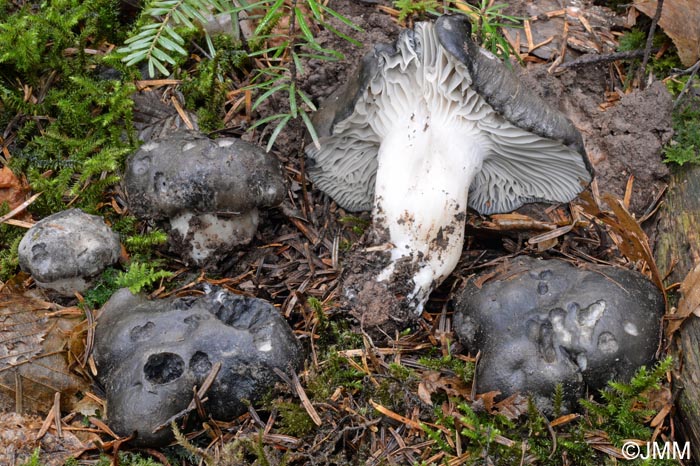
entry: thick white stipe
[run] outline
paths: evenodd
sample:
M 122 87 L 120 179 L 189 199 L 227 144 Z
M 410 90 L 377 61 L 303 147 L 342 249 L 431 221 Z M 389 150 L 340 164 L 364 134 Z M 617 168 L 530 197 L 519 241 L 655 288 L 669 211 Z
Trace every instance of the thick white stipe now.
M 391 280 L 398 259 L 409 256 L 417 271 L 413 278 L 414 289 L 408 299 L 416 314 L 420 315 L 431 291 L 449 275 L 457 264 L 463 247 L 465 219 L 469 186 L 476 172 L 480 170 L 486 143 L 475 128 L 462 120 L 440 121 L 431 116 L 425 105 L 416 105 L 415 112 L 410 112 L 387 133 L 379 150 L 374 215 L 376 227 L 388 229 L 390 240 L 394 247 L 391 252 L 391 264 L 377 276 L 377 281 Z

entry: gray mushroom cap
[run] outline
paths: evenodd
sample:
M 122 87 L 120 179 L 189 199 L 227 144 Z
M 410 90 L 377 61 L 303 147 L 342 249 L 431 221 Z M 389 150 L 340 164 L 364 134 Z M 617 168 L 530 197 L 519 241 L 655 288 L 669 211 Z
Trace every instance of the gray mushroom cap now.
M 309 161 L 308 173 L 313 182 L 345 209 L 353 211 L 372 209 L 378 150 L 382 142 L 374 121 L 383 118 L 381 105 L 402 99 L 401 94 L 421 93 L 421 89 L 410 89 L 410 78 L 400 77 L 411 66 L 444 66 L 435 73 L 446 102 L 442 107 L 455 111 L 480 129 L 489 141 L 489 149 L 482 166 L 469 187 L 468 205 L 483 214 L 511 211 L 528 202 L 569 202 L 592 180 L 593 171 L 584 149 L 580 133 L 562 113 L 551 107 L 530 90 L 495 56 L 472 42 L 470 24 L 465 17 L 443 16 L 434 23 L 418 23 L 413 30 L 404 30 L 394 45 L 378 45 L 364 57 L 356 80 L 352 80 L 329 97 L 314 116 L 314 125 L 319 137 L 320 147 L 310 144 L 305 148 Z M 398 89 L 397 95 L 382 97 L 380 93 Z M 384 85 L 385 81 L 394 82 L 391 86 Z
M 111 230 L 102 217 L 88 214 L 79 209 L 69 209 L 46 217 L 30 228 L 20 242 L 18 250 L 19 263 L 22 270 L 31 274 L 38 285 L 55 290 L 67 296 L 72 296 L 77 291 L 84 292 L 104 269 L 118 261 L 120 253 L 119 235 Z
M 235 138 L 210 139 L 199 133 L 187 131 L 178 131 L 165 138 L 148 142 L 129 158 L 125 175 L 125 186 L 129 200 L 129 207 L 138 217 L 156 219 L 171 218 L 182 212 L 226 214 L 246 212 L 259 207 L 270 207 L 280 204 L 285 194 L 284 180 L 279 162 L 260 148 Z

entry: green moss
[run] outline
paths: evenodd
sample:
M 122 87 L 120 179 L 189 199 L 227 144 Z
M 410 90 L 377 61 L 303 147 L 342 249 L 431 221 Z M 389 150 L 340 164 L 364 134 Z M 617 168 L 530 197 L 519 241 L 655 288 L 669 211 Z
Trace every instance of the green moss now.
M 393 0 L 394 7 L 399 10 L 399 14 L 398 21 L 402 23 L 409 18 L 414 18 L 418 20 L 425 19 L 428 14 L 435 15 L 439 15 L 438 9 L 442 4 L 436 0 Z
M 41 466 L 44 464 L 40 462 L 40 457 L 41 449 L 37 447 L 32 453 L 31 457 L 25 462 L 20 465 L 21 466 Z
M 6 281 L 17 272 L 19 266 L 18 253 L 18 246 L 26 231 L 25 229 L 7 224 L 0 224 L 0 280 Z M 5 202 L 0 207 L 0 216 L 5 215 L 10 209 Z
M 311 418 L 303 407 L 297 404 L 289 402 L 282 402 L 274 405 L 278 408 L 280 414 L 279 429 L 281 433 L 297 437 L 303 437 L 311 432 L 316 426 Z
M 407 382 L 411 377 L 415 377 L 415 372 L 412 370 L 400 364 L 394 363 L 390 363 L 388 368 L 389 370 L 389 374 L 396 379 L 401 382 Z
M 119 276 L 119 271 L 112 267 L 108 267 L 101 275 L 95 284 L 88 290 L 84 294 L 84 300 L 82 305 L 86 306 L 91 309 L 96 309 L 101 307 L 112 295 L 119 287 L 117 280 Z
M 681 64 L 677 54 L 672 49 L 658 58 L 652 53 L 647 66 L 649 71 L 660 76 L 666 76 L 673 70 L 679 68 Z M 629 51 L 642 50 L 646 48 L 647 34 L 646 30 L 638 28 L 633 28 L 622 35 L 619 40 L 618 51 Z M 629 87 L 636 75 L 635 71 L 641 64 L 642 59 L 634 59 L 629 61 L 629 69 L 632 71 L 627 73 L 625 87 Z M 660 30 L 657 31 L 652 42 L 652 47 L 657 49 L 672 41 Z
M 323 303 L 318 299 L 314 297 L 307 297 L 307 303 L 308 305 L 314 313 L 317 319 L 318 325 L 317 331 L 324 333 L 328 330 L 328 320 L 325 313 Z
M 436 357 L 423 357 L 419 358 L 418 362 L 430 369 L 439 371 L 442 370 L 448 370 L 453 372 L 466 383 L 470 383 L 474 374 L 474 364 L 470 362 L 462 360 L 451 355 Z
M 352 367 L 345 358 L 336 354 L 330 354 L 322 364 L 318 371 L 312 371 L 307 379 L 307 389 L 312 399 L 326 402 L 338 387 L 340 387 L 350 390 L 362 390 L 364 386 L 363 381 L 365 374 Z
M 351 228 L 352 232 L 359 236 L 363 234 L 365 230 L 369 227 L 370 223 L 369 221 L 359 217 L 353 216 L 344 216 L 339 219 L 340 223 Z
M 632 51 L 642 49 L 646 46 L 646 39 L 647 35 L 645 31 L 635 28 L 633 28 L 620 36 L 618 47 L 618 51 Z
M 453 411 L 447 413 L 442 406 L 435 409 L 431 422 L 443 426 L 448 433 L 423 426 L 424 431 L 434 442 L 433 450 L 447 453 L 448 458 L 456 453 L 445 438 L 461 435 L 462 451 L 473 452 L 473 458 L 482 459 L 485 451 L 492 460 L 497 459 L 496 464 L 519 464 L 524 444 L 535 465 L 562 466 L 566 464 L 574 464 L 578 466 L 595 466 L 608 463 L 606 455 L 595 451 L 587 441 L 587 434 L 593 431 L 605 433 L 614 445 L 620 447 L 625 439 L 634 438 L 649 442 L 653 432 L 646 424 L 656 413 L 639 407 L 648 404 L 646 397 L 649 390 L 658 388 L 671 364 L 671 359 L 667 358 L 651 369 L 641 367 L 629 383 L 610 382 L 608 389 L 601 392 L 601 400 L 597 402 L 582 400 L 581 404 L 587 410 L 585 415 L 556 429 L 556 445 L 548 427 L 548 421 L 538 410 L 532 400 L 528 400 L 527 410 L 516 424 L 500 415 L 478 411 L 464 401 L 457 398 L 450 399 L 450 405 L 455 407 Z M 510 448 L 495 441 L 495 435 L 501 435 L 515 442 Z M 647 463 L 640 460 L 629 464 L 676 464 L 665 460 Z M 558 389 L 553 396 L 553 405 L 561 404 L 561 393 Z M 432 363 L 437 367 L 437 363 L 434 359 Z
M 674 135 L 672 141 L 664 148 L 665 162 L 681 165 L 688 163 L 696 164 L 700 162 L 700 98 L 692 98 L 674 113 L 673 118 L 673 123 Z
M 629 383 L 610 382 L 608 388 L 600 392 L 602 403 L 585 400 L 580 401 L 581 405 L 589 412 L 594 426 L 604 429 L 615 443 L 627 438 L 649 438 L 651 431 L 644 421 L 656 413 L 646 409 L 638 409 L 638 405 L 646 405 L 647 401 L 645 393 L 651 389 L 656 389 L 660 387 L 660 382 L 672 365 L 672 360 L 669 356 L 650 370 L 645 367 L 640 368 Z
M 119 452 L 119 464 L 122 466 L 162 466 L 162 463 L 156 461 L 150 458 L 144 458 L 141 454 L 126 452 Z M 109 466 L 113 464 L 112 458 L 102 455 L 94 466 Z
M 131 94 L 135 86 L 116 80 L 102 79 L 99 75 L 103 59 L 101 54 L 86 54 L 85 49 L 101 49 L 105 42 L 121 41 L 123 28 L 118 24 L 118 0 L 98 0 L 91 2 L 76 0 L 57 0 L 43 3 L 22 2 L 25 6 L 18 8 L 5 1 L 2 7 L 6 14 L 0 17 L 0 43 L 13 45 L 0 49 L 0 102 L 0 125 L 13 131 L 12 157 L 8 163 L 15 173 L 25 175 L 33 191 L 43 193 L 28 209 L 38 218 L 66 209 L 68 205 L 81 208 L 89 213 L 97 213 L 104 198 L 104 190 L 119 180 L 118 173 L 127 154 L 134 149 Z M 2 225 L 0 229 L 0 275 L 5 279 L 16 272 L 16 247 L 19 230 Z

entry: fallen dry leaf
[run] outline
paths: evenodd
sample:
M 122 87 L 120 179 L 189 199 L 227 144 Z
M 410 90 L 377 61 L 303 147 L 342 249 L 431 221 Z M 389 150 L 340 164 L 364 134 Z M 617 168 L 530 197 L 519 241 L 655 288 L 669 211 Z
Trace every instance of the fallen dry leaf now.
M 491 391 L 484 393 L 476 395 L 475 405 L 482 408 L 488 412 L 492 412 L 493 409 L 496 403 L 495 398 L 501 395 L 501 391 Z
M 516 420 L 524 414 L 528 412 L 528 398 L 518 393 L 516 393 L 497 403 L 494 407 L 498 413 L 511 420 Z
M 700 2 L 696 0 L 664 0 L 662 12 L 659 24 L 666 34 L 672 39 L 678 50 L 679 57 L 684 65 L 690 67 L 700 58 Z M 653 19 L 656 11 L 657 0 L 634 0 L 634 7 Z
M 10 211 L 25 201 L 30 191 L 29 186 L 25 180 L 17 177 L 6 165 L 0 169 L 0 205 L 7 202 Z M 27 210 L 15 216 L 16 220 L 30 220 L 31 217 Z
M 40 461 L 42 465 L 51 466 L 62 466 L 70 456 L 79 454 L 87 448 L 72 432 L 63 431 L 61 437 L 57 437 L 55 429 L 51 429 L 37 441 L 37 435 L 42 426 L 43 421 L 40 417 L 23 415 L 16 413 L 0 413 L 0 464 L 4 465 L 19 464 L 24 464 L 28 462 L 34 450 L 40 447 Z
M 69 412 L 78 402 L 78 393 L 89 391 L 89 382 L 72 371 L 68 363 L 69 340 L 73 330 L 82 321 L 81 313 L 67 313 L 69 317 L 51 315 L 59 307 L 32 295 L 19 286 L 13 286 L 13 282 L 7 282 L 0 292 L 0 388 L 0 407 L 7 409 L 15 409 L 19 406 L 22 410 L 36 413 L 47 414 L 53 405 L 55 392 L 61 392 L 61 407 Z
M 597 199 L 588 192 L 584 192 L 580 196 L 581 206 L 584 212 L 599 219 L 607 225 L 616 235 L 610 235 L 621 253 L 632 263 L 643 261 L 649 269 L 651 279 L 664 294 L 664 301 L 667 299 L 663 282 L 659 272 L 646 234 L 638 222 L 628 211 L 621 200 L 608 193 L 604 194 L 602 198 L 610 208 L 611 212 L 603 211 Z
M 700 263 L 694 269 L 689 272 L 681 284 L 680 289 L 681 295 L 676 312 L 668 316 L 668 323 L 666 329 L 666 333 L 667 337 L 671 337 L 683 324 L 687 318 L 693 314 L 700 317 Z
M 440 371 L 427 371 L 422 374 L 422 379 L 418 386 L 417 392 L 420 399 L 425 403 L 430 406 L 434 405 L 430 396 L 437 390 L 436 382 L 440 377 Z

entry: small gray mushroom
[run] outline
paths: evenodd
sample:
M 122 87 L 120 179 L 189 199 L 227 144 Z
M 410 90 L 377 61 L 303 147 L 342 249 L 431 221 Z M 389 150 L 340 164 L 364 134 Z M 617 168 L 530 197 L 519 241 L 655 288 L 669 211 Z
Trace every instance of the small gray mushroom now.
M 258 147 L 235 138 L 210 139 L 201 134 L 188 131 L 178 131 L 166 138 L 153 140 L 143 145 L 127 162 L 125 185 L 130 210 L 140 218 L 166 222 L 170 232 L 171 248 L 179 253 L 186 262 L 201 266 L 213 265 L 236 246 L 248 244 L 254 236 L 259 222 L 259 208 L 273 207 L 280 204 L 286 192 L 281 167 L 276 159 Z
M 52 215 L 43 219 L 30 228 L 20 242 L 18 253 L 20 266 L 23 271 L 30 273 L 39 286 L 57 291 L 65 296 L 73 296 L 75 292 L 83 292 L 90 287 L 94 279 L 107 267 L 117 262 L 120 255 L 120 247 L 119 236 L 109 228 L 101 217 L 88 214 L 79 209 L 70 209 Z
M 364 58 L 357 78 L 331 95 L 315 116 L 314 123 L 320 143 L 307 145 L 308 173 L 313 182 L 345 209 L 355 211 L 372 209 L 375 232 L 390 243 L 391 261 L 375 278 L 390 288 L 395 279 L 398 284 L 397 262 L 413 267 L 413 288 L 404 301 L 413 315 L 420 315 L 429 295 L 455 268 L 463 246 L 467 205 L 484 214 L 511 211 L 530 201 L 569 202 L 592 180 L 592 169 L 584 151 L 581 134 L 563 114 L 552 108 L 528 89 L 499 59 L 470 40 L 471 29 L 467 18 L 445 15 L 433 23 L 417 23 L 413 30 L 404 30 L 394 45 L 379 45 Z

